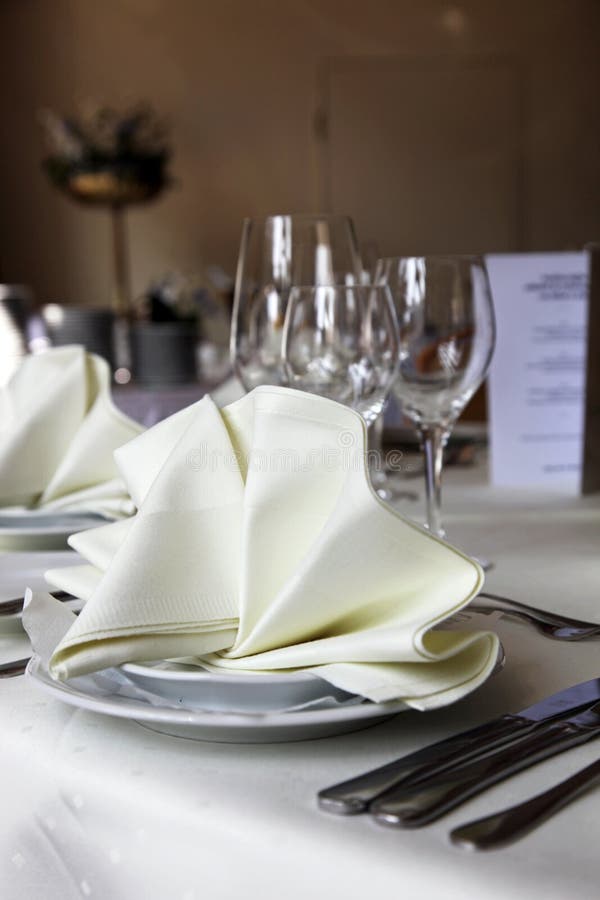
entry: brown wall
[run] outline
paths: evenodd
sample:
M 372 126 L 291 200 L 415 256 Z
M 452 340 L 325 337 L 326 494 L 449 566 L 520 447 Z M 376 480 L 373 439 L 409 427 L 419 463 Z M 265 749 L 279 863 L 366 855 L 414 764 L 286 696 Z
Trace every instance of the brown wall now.
M 600 235 L 600 128 L 598 116 L 600 5 L 596 0 L 495 0 L 446 3 L 429 0 L 145 0 L 0 0 L 2 149 L 0 175 L 0 278 L 32 283 L 40 299 L 106 304 L 110 285 L 108 224 L 104 213 L 82 209 L 57 194 L 38 169 L 43 147 L 35 112 L 43 106 L 70 112 L 79 99 L 92 98 L 116 104 L 146 98 L 171 118 L 176 153 L 172 168 L 179 185 L 156 204 L 130 215 L 134 291 L 140 291 L 149 278 L 173 266 L 196 270 L 203 260 L 233 269 L 243 216 L 318 208 L 326 194 L 313 122 L 319 99 L 317 84 L 324 60 L 343 57 L 468 57 L 473 54 L 502 54 L 517 62 L 526 76 L 521 83 L 523 177 L 520 189 L 524 224 L 513 245 L 486 249 L 548 249 L 575 246 Z

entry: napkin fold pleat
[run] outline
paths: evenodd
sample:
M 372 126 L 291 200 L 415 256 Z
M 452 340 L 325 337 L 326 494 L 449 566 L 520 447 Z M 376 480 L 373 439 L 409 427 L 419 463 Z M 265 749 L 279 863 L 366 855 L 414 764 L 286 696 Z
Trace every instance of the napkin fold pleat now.
M 86 353 L 85 368 L 89 391 L 95 396 L 91 405 L 76 431 L 75 435 L 39 501 L 41 505 L 83 489 L 106 482 L 115 483 L 117 473 L 113 453 L 117 447 L 129 441 L 140 429 L 132 425 L 132 421 L 113 406 L 110 397 L 110 373 L 107 365 L 99 364 L 96 358 Z
M 141 507 L 150 488 L 159 474 L 164 464 L 192 423 L 196 414 L 198 404 L 194 404 L 179 411 L 167 419 L 160 421 L 148 431 L 140 434 L 138 438 L 120 446 L 114 452 L 115 462 L 123 478 L 127 483 L 129 492 L 137 507 Z M 192 469 L 196 457 L 194 451 L 188 461 Z
M 496 663 L 499 642 L 493 633 L 431 630 L 469 602 L 482 587 L 481 567 L 456 549 L 423 531 L 380 501 L 372 489 L 365 467 L 365 427 L 359 415 L 331 401 L 283 388 L 260 388 L 220 412 L 209 396 L 118 449 L 118 466 L 140 509 L 132 519 L 73 536 L 69 542 L 87 560 L 88 566 L 48 573 L 49 582 L 62 587 L 79 579 L 81 594 L 88 602 L 53 654 L 49 668 L 54 677 L 65 678 L 122 662 L 155 658 L 194 657 L 207 667 L 242 671 L 310 670 L 341 688 L 377 701 L 401 698 L 417 708 L 432 708 L 459 698 L 485 680 Z
M 64 495 L 44 502 L 36 507 L 37 511 L 44 514 L 65 512 L 74 513 L 93 513 L 109 520 L 113 520 L 133 515 L 136 507 L 126 490 L 123 480 L 117 477 Z
M 111 661 L 127 636 L 138 636 L 138 652 L 129 658 L 143 659 L 151 646 L 154 655 L 167 656 L 172 654 L 173 632 L 182 637 L 187 633 L 186 653 L 204 653 L 232 645 L 237 625 L 237 552 L 244 484 L 232 454 L 228 434 L 216 406 L 206 399 L 194 405 L 194 415 L 177 422 L 183 426 L 174 445 L 160 445 L 166 456 L 157 472 L 146 470 L 149 483 L 139 487 L 143 492 L 152 488 L 137 516 L 125 524 L 119 523 L 101 528 L 99 538 L 89 532 L 71 538 L 71 546 L 106 570 L 93 590 L 94 603 L 85 606 L 56 659 L 75 657 L 77 648 L 94 640 L 106 643 L 118 630 L 118 640 L 111 645 Z M 127 473 L 137 465 L 139 447 L 133 447 L 129 457 L 124 447 L 119 458 L 122 470 Z M 196 460 L 208 433 L 212 435 L 210 464 L 199 466 Z M 48 574 L 55 584 L 78 577 L 66 571 Z M 89 570 L 83 576 L 91 582 Z
M 73 435 L 85 414 L 87 403 L 87 389 L 82 359 L 79 354 L 68 354 L 62 349 L 47 356 L 26 358 L 7 386 L 2 389 L 3 401 L 3 414 L 0 426 L 0 506 L 32 502 L 40 496 L 60 461 L 68 449 Z
M 261 622 L 269 619 L 280 592 L 285 592 L 291 573 L 296 571 L 320 536 L 349 475 L 341 465 L 323 466 L 321 461 L 341 451 L 337 439 L 339 428 L 333 428 L 330 419 L 320 422 L 312 416 L 307 419 L 307 410 L 297 401 L 289 408 L 284 398 L 274 394 L 266 398 L 257 393 L 253 399 L 253 420 L 252 447 L 258 448 L 253 455 L 247 435 L 241 434 L 237 439 L 246 449 L 251 463 L 246 477 L 242 526 L 242 551 L 240 585 L 240 622 L 237 647 L 245 647 Z M 258 559 L 268 560 L 268 566 L 256 566 Z M 307 593 L 303 599 L 310 605 L 310 597 Z M 295 616 L 291 609 L 288 621 Z

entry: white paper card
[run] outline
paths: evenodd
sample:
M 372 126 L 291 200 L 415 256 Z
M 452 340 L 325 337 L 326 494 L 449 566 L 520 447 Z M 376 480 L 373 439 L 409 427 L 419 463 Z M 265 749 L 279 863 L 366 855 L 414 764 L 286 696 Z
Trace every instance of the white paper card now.
M 588 257 L 586 253 L 541 253 L 531 254 L 490 255 L 486 257 L 497 321 L 497 341 L 489 381 L 492 482 L 499 486 L 545 486 L 579 492 L 581 483 L 584 423 L 587 311 L 588 305 Z

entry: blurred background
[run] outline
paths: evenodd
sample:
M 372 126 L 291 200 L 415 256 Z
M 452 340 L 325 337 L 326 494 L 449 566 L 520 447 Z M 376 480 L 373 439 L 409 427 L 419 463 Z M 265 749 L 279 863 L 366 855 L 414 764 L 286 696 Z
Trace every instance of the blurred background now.
M 0 175 L 0 281 L 29 284 L 39 301 L 98 306 L 111 304 L 111 233 L 105 211 L 75 204 L 52 185 L 40 165 L 45 152 L 38 111 L 48 108 L 68 114 L 90 100 L 119 107 L 145 99 L 169 121 L 174 185 L 152 204 L 128 211 L 132 291 L 136 296 L 164 272 L 216 265 L 233 276 L 243 217 L 279 212 L 329 210 L 353 215 L 365 254 L 569 249 L 600 237 L 599 3 L 595 0 L 486 0 L 456 2 L 434 0 L 140 0 L 0 0 L 3 134 Z

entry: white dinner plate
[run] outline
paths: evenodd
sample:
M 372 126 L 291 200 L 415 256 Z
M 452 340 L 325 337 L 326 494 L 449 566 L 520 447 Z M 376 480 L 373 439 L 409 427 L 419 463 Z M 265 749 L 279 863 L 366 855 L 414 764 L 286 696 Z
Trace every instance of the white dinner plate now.
M 330 696 L 326 708 L 308 708 L 284 711 L 252 712 L 237 712 L 192 708 L 141 689 L 118 669 L 108 669 L 96 674 L 71 679 L 66 682 L 55 682 L 37 657 L 33 657 L 27 668 L 27 675 L 56 699 L 82 709 L 132 720 L 152 730 L 175 736 L 205 741 L 235 743 L 260 743 L 294 741 L 325 737 L 349 732 L 372 726 L 408 708 L 402 701 L 375 704 L 352 697 L 346 702 L 336 700 L 329 685 L 315 677 L 315 681 L 326 685 L 325 693 Z
M 67 545 L 67 539 L 71 534 L 98 526 L 107 521 L 103 516 L 91 513 L 49 513 L 34 511 L 0 511 L 0 550 L 24 550 L 22 551 L 65 549 Z
M 164 699 L 190 709 L 200 709 L 206 711 L 256 713 L 289 711 L 310 705 L 332 705 L 359 701 L 356 696 L 335 687 L 312 673 L 300 671 L 263 673 L 206 670 L 196 665 L 188 665 L 170 661 L 157 661 L 142 664 L 128 663 L 120 666 L 120 670 L 137 686 Z

